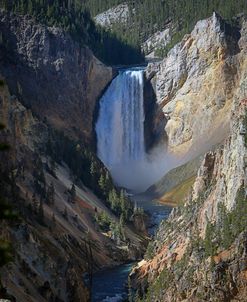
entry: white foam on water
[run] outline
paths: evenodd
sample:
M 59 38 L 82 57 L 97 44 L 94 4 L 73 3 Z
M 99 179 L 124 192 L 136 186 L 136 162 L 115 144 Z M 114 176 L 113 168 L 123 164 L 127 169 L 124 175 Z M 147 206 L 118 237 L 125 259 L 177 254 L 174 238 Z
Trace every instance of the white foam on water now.
M 105 298 L 102 302 L 118 302 L 123 301 L 123 296 L 121 294 L 117 294 L 113 297 L 109 297 L 109 296 Z

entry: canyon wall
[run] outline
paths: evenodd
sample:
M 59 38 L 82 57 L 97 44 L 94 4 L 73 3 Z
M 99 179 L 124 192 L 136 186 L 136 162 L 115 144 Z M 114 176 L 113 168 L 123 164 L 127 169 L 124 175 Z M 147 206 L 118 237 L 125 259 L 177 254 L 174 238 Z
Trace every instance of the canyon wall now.
M 26 107 L 33 109 L 31 110 L 42 119 L 46 119 L 50 123 L 58 129 L 65 131 L 75 138 L 79 138 L 92 143 L 93 135 L 93 118 L 96 102 L 101 95 L 103 91 L 112 79 L 114 74 L 112 68 L 106 66 L 101 63 L 86 46 L 81 45 L 77 42 L 69 35 L 62 30 L 54 27 L 48 27 L 38 24 L 30 16 L 18 16 L 0 11 L 0 27 L 2 43 L 1 50 L 1 60 L 0 71 L 5 78 L 8 84 L 12 95 L 18 96 Z
M 9 223 L 1 221 L 0 236 L 10 242 L 13 249 L 13 261 L 1 270 L 0 297 L 20 301 L 90 301 L 91 274 L 104 266 L 111 266 L 140 258 L 145 248 L 144 230 L 137 231 L 127 225 L 123 227 L 123 239 L 111 236 L 110 232 L 103 232 L 95 218 L 103 213 L 113 223 L 119 223 L 119 217 L 112 211 L 104 198 L 99 198 L 88 186 L 95 188 L 100 180 L 95 176 L 93 187 L 89 180 L 91 173 L 95 175 L 108 173 L 102 164 L 91 151 L 94 139 L 93 122 L 96 104 L 103 91 L 114 76 L 114 71 L 97 60 L 89 49 L 80 45 L 66 33 L 55 27 L 51 28 L 38 24 L 30 16 L 20 16 L 0 11 L 0 121 L 5 127 L 0 133 L 0 142 L 7 142 L 10 148 L 7 152 L 0 152 L 0 197 L 9 202 L 18 215 L 16 220 Z M 86 185 L 75 171 L 88 173 Z M 75 189 L 72 195 L 72 183 Z
M 180 153 L 188 152 L 195 143 L 211 145 L 225 137 L 213 150 L 206 153 L 197 174 L 193 188 L 184 205 L 174 209 L 168 220 L 162 222 L 154 239 L 148 247 L 145 259 L 133 271 L 131 277 L 133 286 L 137 289 L 141 301 L 241 301 L 246 301 L 247 275 L 247 241 L 246 226 L 247 208 L 246 189 L 247 185 L 246 170 L 246 129 L 247 123 L 246 98 L 247 72 L 246 74 L 247 22 L 242 20 L 240 33 L 230 27 L 215 13 L 212 18 L 198 22 L 191 35 L 187 36 L 167 55 L 155 77 L 156 83 L 157 99 L 167 118 L 166 130 L 168 137 L 168 148 L 171 152 Z
M 246 217 L 247 213 L 246 186 L 246 153 L 245 136 L 242 131 L 242 126 L 246 117 L 246 108 L 239 103 L 242 97 L 236 101 L 235 113 L 238 112 L 238 116 L 232 117 L 231 126 L 231 134 L 217 150 L 207 153 L 198 173 L 191 195 L 184 206 L 173 210 L 167 222 L 161 224 L 153 242 L 149 246 L 146 257 L 133 272 L 132 278 L 134 286 L 138 289 L 140 296 L 146 297 L 141 301 L 200 301 L 246 301 L 246 295 L 247 281 L 246 277 L 247 269 L 246 255 L 247 251 Z
M 239 85 L 239 63 L 236 56 L 240 51 L 238 43 L 240 36 L 238 29 L 230 26 L 221 19 L 215 12 L 211 18 L 198 22 L 191 34 L 185 36 L 182 41 L 171 50 L 161 63 L 153 63 L 148 66 L 146 76 L 151 82 L 157 97 L 157 113 L 154 120 L 157 130 L 165 125 L 164 132 L 168 139 L 168 152 L 178 155 L 183 156 L 189 152 L 197 155 L 201 153 L 211 146 L 217 143 L 225 137 L 229 131 L 230 110 L 233 98 Z
M 113 240 L 108 232 L 103 232 L 96 221 L 96 215 L 104 212 L 114 223 L 119 223 L 119 219 L 116 214 L 111 211 L 106 202 L 98 197 L 77 178 L 72 168 L 67 165 L 58 157 L 55 162 L 47 153 L 46 148 L 53 128 L 49 127 L 22 104 L 18 98 L 10 94 L 7 83 L 4 78 L 0 75 L 0 119 L 6 128 L 0 132 L 0 141 L 9 143 L 10 150 L 0 153 L 0 173 L 1 177 L 0 186 L 0 197 L 8 200 L 13 210 L 17 212 L 18 216 L 8 224 L 1 221 L 0 230 L 0 237 L 10 241 L 13 249 L 13 258 L 10 264 L 1 269 L 1 281 L 9 296 L 2 296 L 2 288 L 0 287 L 0 298 L 14 297 L 18 301 L 79 301 L 83 302 L 90 301 L 90 274 L 105 266 L 115 266 L 127 261 L 133 261 L 140 258 L 144 252 L 145 246 L 145 229 L 138 227 L 138 222 L 134 221 L 136 229 L 125 225 L 124 230 L 124 240 Z M 62 137 L 54 137 L 63 149 L 68 147 L 62 141 Z M 75 196 L 71 199 L 71 184 L 75 182 Z M 76 163 L 80 169 L 86 168 L 80 165 L 80 157 L 78 152 Z M 73 149 L 75 144 L 71 141 L 69 149 Z M 77 143 L 77 149 L 82 147 Z

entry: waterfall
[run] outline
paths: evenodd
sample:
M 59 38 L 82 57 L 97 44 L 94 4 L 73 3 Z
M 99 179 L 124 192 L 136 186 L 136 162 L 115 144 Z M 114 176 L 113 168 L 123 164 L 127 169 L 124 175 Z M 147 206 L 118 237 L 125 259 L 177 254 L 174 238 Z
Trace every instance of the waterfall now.
M 118 76 L 112 82 L 100 101 L 100 107 L 98 120 L 96 124 L 97 142 L 97 148 L 98 156 L 110 171 L 114 179 L 121 185 L 130 187 L 137 168 L 145 159 L 144 123 L 145 117 L 143 105 L 144 69 L 129 69 L 131 70 L 120 71 Z

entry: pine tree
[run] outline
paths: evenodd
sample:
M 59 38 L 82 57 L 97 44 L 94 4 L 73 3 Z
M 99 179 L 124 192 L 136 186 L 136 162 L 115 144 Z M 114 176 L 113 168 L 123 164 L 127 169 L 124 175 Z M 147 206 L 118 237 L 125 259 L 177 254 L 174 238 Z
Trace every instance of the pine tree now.
M 72 201 L 74 204 L 76 197 L 76 191 L 75 184 L 73 183 L 70 190 L 71 199 L 71 203 Z
M 214 255 L 216 251 L 216 247 L 214 242 L 215 234 L 215 229 L 214 225 L 210 222 L 208 220 L 207 224 L 204 243 L 205 252 L 206 256 L 212 256 Z
M 123 212 L 120 217 L 120 224 L 119 224 L 121 236 L 125 241 L 125 231 L 124 233 L 125 227 L 125 216 Z
M 111 206 L 111 209 L 114 211 L 118 211 L 119 207 L 118 202 L 117 193 L 114 187 L 109 193 L 109 194 L 108 198 Z
M 126 203 L 126 199 L 123 188 L 120 192 L 120 201 L 121 211 L 124 212 L 128 209 L 125 208 L 127 207 Z
M 109 192 L 112 186 L 112 184 L 110 176 L 108 171 L 106 172 L 105 181 L 106 191 Z
M 94 162 L 92 160 L 90 168 L 90 172 L 91 176 L 94 176 L 96 173 L 96 166 Z
M 105 178 L 103 174 L 102 175 L 101 173 L 100 178 L 98 182 L 99 186 L 103 193 L 104 195 L 106 192 L 106 182 Z

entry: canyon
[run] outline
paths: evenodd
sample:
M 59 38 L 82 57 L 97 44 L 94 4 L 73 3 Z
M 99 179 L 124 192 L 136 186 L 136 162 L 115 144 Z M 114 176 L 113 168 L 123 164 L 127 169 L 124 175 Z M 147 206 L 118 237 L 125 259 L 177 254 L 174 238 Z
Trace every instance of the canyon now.
M 102 212 L 114 222 L 118 223 L 119 219 L 109 206 L 76 176 L 76 168 L 83 160 L 83 169 L 89 186 L 94 182 L 98 182 L 98 173 L 107 173 L 104 167 L 93 154 L 94 146 L 94 136 L 93 121 L 97 100 L 114 76 L 115 71 L 95 58 L 90 50 L 82 47 L 63 31 L 57 28 L 51 28 L 38 24 L 31 17 L 12 14 L 1 11 L 0 27 L 4 43 L 1 47 L 1 107 L 0 116 L 5 128 L 1 133 L 1 139 L 10 145 L 10 151 L 1 153 L 1 189 L 6 199 L 10 199 L 14 209 L 18 211 L 20 221 L 13 222 L 9 227 L 6 223 L 1 228 L 2 238 L 11 239 L 15 253 L 15 262 L 3 270 L 1 281 L 8 291 L 8 296 L 19 301 L 90 301 L 90 280 L 92 272 L 102 268 L 140 259 L 144 251 L 147 240 L 145 232 L 136 230 L 130 225 L 124 227 L 124 239 L 113 239 L 110 234 L 104 233 L 95 221 L 95 217 L 101 217 Z M 72 197 L 71 188 L 75 182 L 75 196 Z M 75 157 L 75 167 L 69 158 Z M 133 220 L 138 219 L 138 214 L 134 214 Z
M 119 68 L 107 66 L 98 60 L 87 46 L 82 46 L 62 29 L 39 24 L 30 15 L 22 16 L 0 10 L 1 45 L 0 50 L 0 118 L 5 127 L 0 136 L 12 148 L 1 154 L 1 187 L 20 214 L 19 221 L 4 224 L 0 235 L 12 242 L 15 250 L 15 260 L 2 269 L 1 280 L 10 300 L 17 301 L 90 301 L 92 297 L 92 276 L 95 272 L 129 262 L 137 262 L 129 276 L 129 301 L 246 301 L 247 290 L 246 177 L 246 84 L 247 22 L 245 16 L 238 16 L 234 25 L 227 22 L 217 13 L 197 23 L 192 31 L 170 50 L 163 60 L 134 68 Z M 168 218 L 161 222 L 155 235 L 150 239 L 148 216 L 141 207 L 148 211 L 151 203 L 157 206 L 163 202 L 175 206 Z M 120 6 L 111 19 L 120 13 L 121 22 L 126 22 L 128 12 L 125 6 Z M 179 191 L 179 196 L 173 200 L 166 197 L 172 190 Z M 110 26 L 103 14 L 96 20 Z M 53 189 L 52 202 L 48 197 Z M 104 230 L 103 223 L 110 224 Z M 170 38 L 166 31 L 165 38 Z
M 235 34 L 236 28 L 231 28 L 215 13 L 211 18 L 198 22 L 190 36 L 185 36 L 182 42 L 175 46 L 161 64 L 153 78 L 157 94 L 157 99 L 166 118 L 167 151 L 182 157 L 190 157 L 205 151 L 205 147 L 212 149 L 207 151 L 197 173 L 193 187 L 183 206 L 173 210 L 168 220 L 162 222 L 154 239 L 150 244 L 146 258 L 132 272 L 133 283 L 144 301 L 246 301 L 246 227 L 235 227 L 233 218 L 246 220 L 246 129 L 246 88 L 245 58 L 246 22 L 244 19 L 240 32 Z M 231 231 L 223 238 L 223 242 L 217 242 L 219 234 L 226 232 L 225 228 L 232 228 L 235 238 L 229 239 Z M 230 213 L 234 213 L 231 222 L 226 223 Z M 208 251 L 209 240 L 214 247 Z M 154 67 L 149 66 L 151 75 Z M 152 190 L 162 187 L 161 183 Z M 237 206 L 238 214 L 234 212 Z

